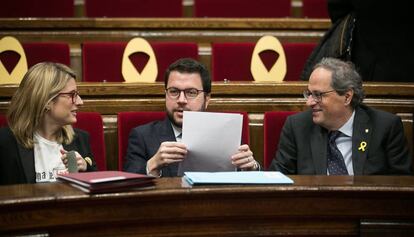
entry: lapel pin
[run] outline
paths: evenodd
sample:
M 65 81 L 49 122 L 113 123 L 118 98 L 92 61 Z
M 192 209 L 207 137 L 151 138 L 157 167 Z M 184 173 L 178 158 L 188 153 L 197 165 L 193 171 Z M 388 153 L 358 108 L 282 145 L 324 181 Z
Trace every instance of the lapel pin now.
M 357 149 L 363 151 L 364 152 L 367 145 L 368 144 L 364 141 L 363 140 L 360 144 L 359 148 Z

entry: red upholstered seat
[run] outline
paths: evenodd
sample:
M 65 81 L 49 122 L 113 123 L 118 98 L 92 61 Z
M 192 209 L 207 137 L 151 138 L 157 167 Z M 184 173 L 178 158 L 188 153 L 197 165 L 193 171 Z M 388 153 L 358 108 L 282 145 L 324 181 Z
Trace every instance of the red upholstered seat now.
M 213 43 L 212 46 L 211 63 L 212 77 L 213 81 L 222 81 L 226 79 L 232 81 L 252 81 L 254 80 L 250 70 L 251 57 L 256 43 Z
M 25 52 L 27 61 L 28 68 L 40 62 L 48 61 L 53 62 L 61 63 L 70 66 L 70 51 L 68 43 L 46 42 L 28 42 L 26 43 L 22 43 L 23 48 Z M 0 53 L 0 60 L 10 74 L 20 59 L 20 55 L 13 51 L 8 50 Z
M 264 117 L 264 167 L 266 171 L 269 167 L 273 158 L 274 158 L 278 148 L 281 132 L 286 119 L 290 115 L 297 113 L 293 111 L 274 111 L 270 112 L 265 112 Z
M 78 128 L 84 130 L 88 132 L 90 136 L 90 143 L 93 155 L 97 165 L 98 169 L 102 171 L 107 169 L 106 160 L 106 149 L 105 145 L 103 127 L 103 123 L 102 118 L 100 114 L 96 112 L 78 112 L 77 117 L 77 123 L 74 124 L 73 127 Z
M 232 17 L 237 18 L 246 17 L 257 18 L 264 17 L 268 18 L 289 17 L 291 14 L 291 0 L 256 0 L 252 1 L 240 0 L 194 0 L 194 13 L 195 17 Z
M 302 0 L 302 16 L 308 18 L 329 18 L 329 16 L 327 4 L 327 0 Z
M 82 45 L 83 80 L 83 81 L 96 82 L 100 82 L 104 81 L 111 82 L 123 82 L 124 80 L 122 76 L 122 59 L 124 50 L 128 42 L 89 42 Z M 176 42 L 156 42 L 150 43 L 157 58 L 158 72 L 157 81 L 163 81 L 164 73 L 169 65 L 180 58 L 188 57 L 191 58 L 198 59 L 198 47 L 196 43 Z M 143 67 L 142 62 L 143 58 L 143 54 L 137 54 L 137 60 L 131 59 L 139 71 L 138 67 Z
M 183 17 L 183 9 L 182 0 L 85 0 L 85 11 L 87 17 Z
M 316 43 L 284 43 L 283 46 L 285 52 L 287 63 L 287 72 L 284 80 L 287 81 L 298 81 L 303 70 L 305 64 L 308 58 L 312 52 L 316 45 Z
M 157 120 L 163 120 L 166 116 L 166 112 L 152 111 L 141 111 L 137 112 L 122 112 L 118 113 L 118 119 L 117 123 L 118 127 L 118 169 L 122 170 L 125 160 L 128 144 L 128 140 L 130 131 L 135 127 Z M 249 121 L 247 112 L 233 111 L 224 111 L 230 113 L 239 113 L 243 115 L 242 141 L 243 144 L 249 144 Z
M 30 42 L 24 43 L 22 45 L 25 51 L 28 62 L 28 68 L 38 63 L 46 61 L 61 63 L 70 66 L 70 49 L 68 43 L 50 42 Z
M 18 17 L 74 17 L 74 0 L 7 0 L 1 1 L 0 12 L 0 18 L 13 17 L 11 18 Z
M 222 81 L 225 79 L 232 81 L 252 81 L 254 80 L 250 70 L 251 58 L 256 43 L 248 43 L 212 43 L 212 57 L 211 64 L 213 79 L 213 81 Z M 284 81 L 297 81 L 303 69 L 305 63 L 307 59 L 316 45 L 315 43 L 282 43 L 285 52 L 287 63 L 287 72 Z M 262 59 L 265 65 L 275 61 L 264 53 Z
M 3 127 L 7 126 L 7 122 L 6 115 L 2 114 L 0 114 L 0 127 Z

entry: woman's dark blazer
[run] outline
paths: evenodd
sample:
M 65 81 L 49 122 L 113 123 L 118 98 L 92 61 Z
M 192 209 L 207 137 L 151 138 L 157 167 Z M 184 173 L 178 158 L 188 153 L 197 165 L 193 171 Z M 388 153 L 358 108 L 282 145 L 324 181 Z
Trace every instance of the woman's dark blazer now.
M 12 131 L 8 127 L 0 128 L 0 185 L 15 184 L 35 183 L 35 174 L 34 149 L 27 149 L 18 143 Z M 63 145 L 64 149 L 68 151 L 73 150 L 77 151 L 83 157 L 90 157 L 92 160 L 92 165 L 87 164 L 87 171 L 93 171 L 97 170 L 95 161 L 94 161 L 90 146 L 88 133 L 79 129 L 74 129 L 75 133 L 74 139 L 71 144 Z

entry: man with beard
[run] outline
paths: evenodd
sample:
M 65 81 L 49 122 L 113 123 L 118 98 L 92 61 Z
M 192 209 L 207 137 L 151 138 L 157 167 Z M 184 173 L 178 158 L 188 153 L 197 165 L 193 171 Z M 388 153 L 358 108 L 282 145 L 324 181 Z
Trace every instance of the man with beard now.
M 309 110 L 288 117 L 282 131 L 278 150 L 269 170 L 275 170 L 287 174 L 316 175 L 407 175 L 412 173 L 411 167 L 412 161 L 407 144 L 401 119 L 393 114 L 368 107 L 362 103 L 364 96 L 361 77 L 351 62 L 345 62 L 332 58 L 324 58 L 315 67 L 310 77 L 307 89 L 303 93 Z
M 185 58 L 177 61 L 170 65 L 165 74 L 165 94 L 167 118 L 162 121 L 156 121 L 134 128 L 130 133 L 125 165 L 123 170 L 130 172 L 146 174 L 157 177 L 172 177 L 177 176 L 178 164 L 186 157 L 187 151 L 185 144 L 181 143 L 181 136 L 183 117 L 183 111 L 205 111 L 210 101 L 211 87 L 211 80 L 208 72 L 204 65 L 192 59 Z M 244 144 L 239 147 L 238 152 L 231 157 L 233 165 L 240 170 L 258 170 L 259 166 L 253 157 L 253 154 L 248 145 Z

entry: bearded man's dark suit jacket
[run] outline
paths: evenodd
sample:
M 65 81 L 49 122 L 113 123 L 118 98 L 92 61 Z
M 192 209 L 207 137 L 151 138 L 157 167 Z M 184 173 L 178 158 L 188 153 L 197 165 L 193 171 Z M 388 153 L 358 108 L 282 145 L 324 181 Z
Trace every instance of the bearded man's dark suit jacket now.
M 398 116 L 364 106 L 360 106 L 355 109 L 355 114 L 353 126 L 352 147 L 352 160 L 354 175 L 373 175 L 412 174 L 411 166 L 412 162 L 412 158 L 409 153 L 401 120 Z M 283 128 L 279 145 L 276 157 L 272 162 L 269 170 L 276 170 L 286 174 L 317 175 L 327 175 L 327 130 L 318 125 L 314 124 L 312 120 L 312 111 L 308 110 L 288 117 Z M 366 143 L 364 150 L 360 149 L 362 141 Z
M 163 121 L 156 121 L 140 126 L 136 127 L 132 129 L 129 135 L 127 153 L 126 158 L 126 162 L 124 166 L 124 171 L 136 173 L 146 174 L 146 166 L 147 162 L 151 157 L 155 155 L 159 148 L 162 142 L 169 141 L 176 141 L 173 129 L 170 121 L 167 116 Z M 178 165 L 179 164 L 175 163 L 164 167 L 161 169 L 163 177 L 173 177 L 177 176 L 178 169 Z
M 7 127 L 0 128 L 0 184 L 14 184 L 35 183 L 35 171 L 34 150 L 25 148 L 17 142 L 17 141 L 11 130 Z M 89 134 L 82 130 L 74 129 L 75 133 L 74 139 L 71 144 L 63 145 L 63 147 L 66 151 L 73 150 L 77 151 L 82 157 L 90 157 L 92 160 L 92 167 L 87 162 L 87 171 L 92 171 L 97 170 L 95 161 L 94 161 L 89 142 Z

